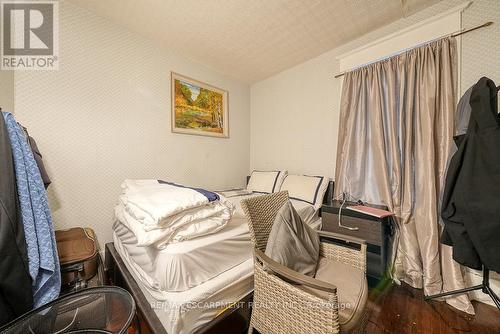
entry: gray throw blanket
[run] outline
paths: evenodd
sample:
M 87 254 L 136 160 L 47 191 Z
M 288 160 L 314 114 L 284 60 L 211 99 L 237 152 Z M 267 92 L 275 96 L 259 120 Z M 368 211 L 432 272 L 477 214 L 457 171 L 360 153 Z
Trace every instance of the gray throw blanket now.
M 319 249 L 320 243 L 318 233 L 302 221 L 299 215 L 293 207 L 289 200 L 279 211 L 276 217 L 268 239 L 265 254 L 279 263 L 293 270 L 306 275 L 314 277 L 319 256 Z

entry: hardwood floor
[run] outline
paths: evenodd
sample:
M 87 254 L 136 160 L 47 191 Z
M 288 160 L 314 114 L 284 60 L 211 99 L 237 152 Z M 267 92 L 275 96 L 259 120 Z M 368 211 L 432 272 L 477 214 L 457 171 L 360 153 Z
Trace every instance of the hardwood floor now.
M 369 317 L 364 333 L 375 334 L 383 333 L 412 334 L 433 334 L 466 333 L 496 334 L 500 333 L 500 310 L 483 303 L 473 302 L 476 314 L 472 316 L 457 310 L 440 301 L 424 301 L 422 290 L 414 289 L 405 284 L 401 286 L 392 285 L 382 291 L 372 290 L 370 294 L 369 306 Z
M 422 290 L 414 289 L 404 284 L 402 286 L 392 285 L 382 290 L 371 290 L 368 305 L 368 320 L 364 329 L 364 333 L 371 334 L 453 334 L 457 333 L 478 334 L 500 334 L 500 310 L 483 303 L 473 302 L 476 314 L 472 316 L 457 310 L 440 301 L 424 301 Z M 248 320 L 242 317 L 233 319 L 233 321 L 221 324 L 217 327 L 211 328 L 207 333 L 216 333 L 241 334 L 247 331 L 241 329 Z M 137 322 L 133 322 L 127 334 L 136 333 Z M 141 333 L 153 333 L 145 327 L 141 326 Z M 144 324 L 142 317 L 140 323 Z

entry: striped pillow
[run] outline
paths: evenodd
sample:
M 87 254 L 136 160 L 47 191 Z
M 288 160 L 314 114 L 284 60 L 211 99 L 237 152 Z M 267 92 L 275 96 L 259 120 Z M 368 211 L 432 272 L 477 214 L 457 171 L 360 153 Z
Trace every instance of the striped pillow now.
M 282 182 L 287 173 L 286 171 L 262 171 L 254 170 L 251 174 L 246 190 L 258 193 L 267 193 L 265 194 L 273 193 L 279 191 Z
M 296 175 L 291 174 L 286 176 L 281 186 L 280 191 L 288 191 L 290 198 L 302 201 L 312 205 L 317 209 L 321 207 L 324 195 L 328 187 L 329 179 L 323 176 L 318 176 Z

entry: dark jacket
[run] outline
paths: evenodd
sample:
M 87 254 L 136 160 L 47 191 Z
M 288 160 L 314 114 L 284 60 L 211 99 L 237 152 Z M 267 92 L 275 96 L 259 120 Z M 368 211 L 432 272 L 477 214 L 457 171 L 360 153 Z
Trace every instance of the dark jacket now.
M 46 190 L 51 183 L 51 180 L 48 174 L 43 162 L 43 158 L 41 153 L 34 138 L 29 135 L 27 128 L 18 123 L 21 128 L 23 129 L 25 137 L 30 146 L 32 152 L 40 173 L 44 184 Z
M 32 287 L 31 280 L 29 273 L 24 231 L 19 213 L 17 189 L 11 147 L 3 116 L 0 111 L 0 326 L 30 310 L 33 306 Z
M 471 114 L 466 134 L 455 138 L 458 147 L 457 151 L 451 159 L 447 174 L 442 207 L 442 217 L 445 225 L 442 237 L 442 242 L 453 247 L 453 258 L 458 262 L 473 269 L 481 269 L 483 265 L 494 271 L 500 272 L 500 120 L 498 113 L 497 88 L 493 81 L 487 78 L 481 78 L 472 89 L 470 98 Z
M 44 165 L 42 156 L 34 138 L 30 136 L 28 136 L 28 141 L 30 145 L 34 157 L 42 178 L 44 185 L 44 186 L 46 190 L 51 183 L 51 180 L 48 174 Z

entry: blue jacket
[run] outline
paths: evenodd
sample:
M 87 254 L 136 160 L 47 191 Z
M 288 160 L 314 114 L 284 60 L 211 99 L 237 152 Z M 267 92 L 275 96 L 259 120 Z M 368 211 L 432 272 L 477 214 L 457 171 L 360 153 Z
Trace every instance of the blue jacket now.
M 35 308 L 41 306 L 57 298 L 60 291 L 61 277 L 53 224 L 43 181 L 29 145 L 25 138 L 23 131 L 16 121 L 11 113 L 2 112 L 10 139 L 15 170 L 22 221 L 24 228 L 28 257 L 29 271 L 33 284 L 33 300 Z

